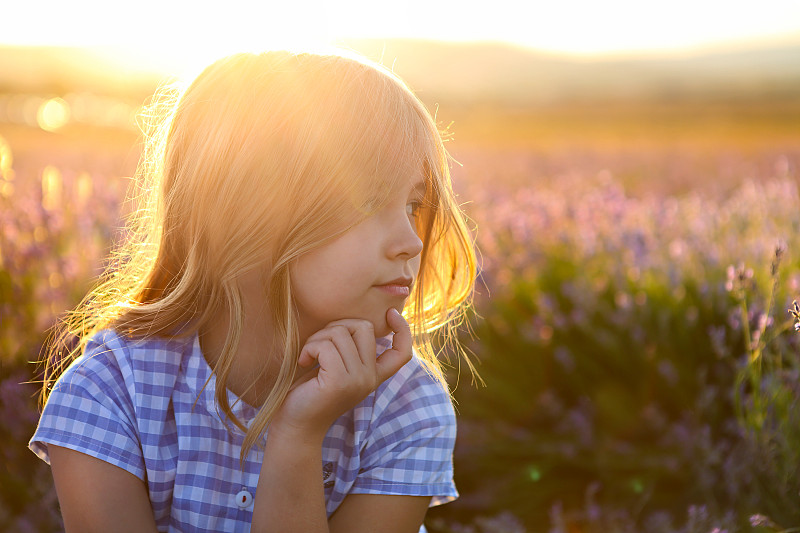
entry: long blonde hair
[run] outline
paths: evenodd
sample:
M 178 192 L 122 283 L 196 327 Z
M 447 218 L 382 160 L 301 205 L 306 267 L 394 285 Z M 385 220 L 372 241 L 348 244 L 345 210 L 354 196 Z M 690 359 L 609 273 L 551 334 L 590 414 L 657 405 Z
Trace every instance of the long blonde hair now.
M 300 345 L 289 271 L 295 259 L 344 232 L 384 204 L 394 182 L 423 171 L 428 184 L 421 222 L 422 250 L 420 272 L 405 313 L 414 334 L 416 350 L 425 367 L 446 387 L 431 335 L 435 333 L 450 341 L 470 302 L 477 270 L 472 238 L 451 186 L 448 156 L 433 118 L 406 85 L 391 72 L 365 60 L 337 54 L 273 52 L 231 55 L 210 65 L 182 92 L 162 90 L 147 109 L 144 152 L 137 171 L 136 208 L 128 222 L 128 235 L 94 289 L 56 326 L 48 354 L 43 401 L 66 366 L 83 351 L 91 335 L 108 327 L 128 337 L 190 336 L 221 313 L 228 313 L 230 327 L 222 353 L 213 366 L 218 408 L 246 434 L 242 456 L 258 438 L 285 397 L 294 378 Z M 232 413 L 225 387 L 244 323 L 239 276 L 268 265 L 265 293 L 284 355 L 276 382 L 248 430 Z

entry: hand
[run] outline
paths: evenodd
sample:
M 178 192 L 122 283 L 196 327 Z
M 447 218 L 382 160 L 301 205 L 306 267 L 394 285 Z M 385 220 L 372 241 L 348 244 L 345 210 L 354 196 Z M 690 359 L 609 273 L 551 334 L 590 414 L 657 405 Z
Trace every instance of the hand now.
M 390 308 L 387 312 L 387 323 L 395 333 L 392 346 L 376 358 L 376 344 L 373 325 L 368 320 L 346 319 L 334 321 L 308 338 L 300 353 L 297 365 L 308 369 L 318 362 L 319 367 L 308 372 L 293 385 L 270 426 L 270 433 L 290 431 L 294 434 L 323 438 L 331 424 L 342 414 L 356 405 L 410 360 L 412 355 L 412 338 L 409 325 L 396 309 Z

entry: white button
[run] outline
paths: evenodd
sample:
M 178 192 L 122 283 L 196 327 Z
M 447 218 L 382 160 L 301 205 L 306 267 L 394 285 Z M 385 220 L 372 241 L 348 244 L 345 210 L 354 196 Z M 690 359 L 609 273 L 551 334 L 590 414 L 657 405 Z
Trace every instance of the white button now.
M 244 509 L 249 507 L 252 503 L 253 498 L 250 492 L 244 489 L 236 494 L 236 503 L 240 509 Z

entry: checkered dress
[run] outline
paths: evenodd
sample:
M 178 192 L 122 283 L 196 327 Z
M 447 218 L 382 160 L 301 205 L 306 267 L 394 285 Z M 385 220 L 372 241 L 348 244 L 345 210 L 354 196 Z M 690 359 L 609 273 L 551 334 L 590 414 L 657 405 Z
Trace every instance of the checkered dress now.
M 263 452 L 259 446 L 252 447 L 242 469 L 239 461 L 244 435 L 219 413 L 215 400 L 216 379 L 201 352 L 198 337 L 164 340 L 159 339 L 133 340 L 108 330 L 96 334 L 83 355 L 75 361 L 58 381 L 46 405 L 29 448 L 49 463 L 47 444 L 53 444 L 86 453 L 124 469 L 146 482 L 158 531 L 227 532 L 250 531 L 254 498 L 242 502 L 243 490 L 255 496 Z M 342 415 L 330 428 L 324 440 L 320 469 L 328 516 L 334 512 L 348 494 L 378 494 L 432 496 L 431 506 L 447 502 L 458 496 L 452 477 L 452 455 L 456 431 L 454 410 L 446 392 L 424 370 L 416 356 L 353 409 Z M 246 424 L 254 418 L 256 410 L 228 392 L 234 414 Z M 390 346 L 390 340 L 378 338 L 378 355 Z

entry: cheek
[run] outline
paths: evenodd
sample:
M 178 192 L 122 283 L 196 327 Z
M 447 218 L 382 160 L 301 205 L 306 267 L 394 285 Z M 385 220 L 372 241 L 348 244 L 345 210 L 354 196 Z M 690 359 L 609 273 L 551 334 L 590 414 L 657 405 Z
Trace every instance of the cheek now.
M 301 311 L 306 311 L 307 307 L 317 299 L 324 294 L 324 283 L 320 276 L 314 260 L 308 256 L 304 256 L 295 262 L 290 268 L 290 276 L 292 292 L 295 302 Z
M 330 312 L 336 312 L 343 306 L 352 305 L 354 299 L 361 294 L 363 287 L 356 281 L 364 275 L 358 271 L 360 263 L 356 261 L 348 261 L 348 256 L 332 254 L 324 249 L 317 252 L 312 252 L 297 260 L 290 270 L 293 291 L 295 300 L 300 310 L 311 315 L 325 315 Z M 349 258 L 356 257 L 351 253 Z

